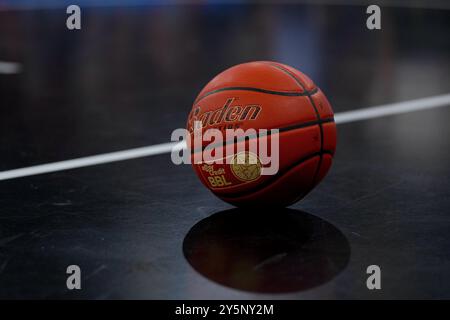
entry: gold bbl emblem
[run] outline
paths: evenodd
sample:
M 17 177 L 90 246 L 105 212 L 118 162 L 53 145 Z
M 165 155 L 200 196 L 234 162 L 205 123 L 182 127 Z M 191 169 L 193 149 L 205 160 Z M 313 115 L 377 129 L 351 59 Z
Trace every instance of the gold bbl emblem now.
M 259 178 L 261 174 L 261 163 L 259 159 L 255 154 L 248 152 L 240 152 L 234 156 L 231 162 L 230 166 L 233 173 L 239 180 L 244 181 L 251 181 L 255 180 Z

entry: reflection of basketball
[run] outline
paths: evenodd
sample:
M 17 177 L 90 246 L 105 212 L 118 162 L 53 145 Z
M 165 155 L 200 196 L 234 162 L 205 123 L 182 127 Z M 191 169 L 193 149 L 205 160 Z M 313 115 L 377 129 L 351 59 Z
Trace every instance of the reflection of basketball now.
M 261 160 L 260 154 L 237 150 L 247 150 L 253 139 L 260 143 L 266 143 L 269 147 L 268 154 L 271 153 L 270 143 L 274 135 L 262 135 L 227 141 L 227 145 L 232 144 L 236 151 L 234 155 L 227 154 L 223 157 L 233 160 L 221 164 L 213 163 L 203 164 L 193 162 L 193 167 L 200 179 L 212 192 L 225 201 L 237 205 L 265 205 L 284 206 L 292 204 L 302 198 L 323 179 L 331 164 L 336 145 L 336 129 L 330 104 L 320 89 L 306 76 L 294 68 L 279 63 L 262 61 L 241 64 L 226 70 L 218 75 L 205 86 L 198 96 L 189 115 L 187 126 L 193 138 L 194 121 L 201 121 L 203 132 L 208 129 L 217 129 L 223 132 L 227 129 L 279 129 L 279 171 L 274 175 L 263 175 L 261 170 L 270 165 Z M 193 155 L 202 151 L 191 149 Z M 211 143 L 204 142 L 203 147 Z

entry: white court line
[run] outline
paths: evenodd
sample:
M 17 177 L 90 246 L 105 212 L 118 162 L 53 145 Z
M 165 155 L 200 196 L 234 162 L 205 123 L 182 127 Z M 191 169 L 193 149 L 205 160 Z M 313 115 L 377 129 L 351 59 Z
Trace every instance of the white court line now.
M 22 65 L 19 63 L 14 62 L 10 62 L 0 61 L 0 74 L 15 74 L 20 73 L 22 69 Z
M 40 174 L 60 171 L 102 164 L 150 156 L 169 153 L 178 146 L 179 150 L 180 149 L 185 147 L 179 142 L 169 142 L 171 143 L 166 143 L 131 149 L 120 151 L 85 157 L 62 161 L 16 169 L 0 172 L 0 181 L 10 179 Z
M 108 153 L 56 162 L 17 169 L 0 172 L 0 181 L 10 179 L 53 172 L 102 164 L 162 154 L 169 153 L 173 150 L 180 150 L 186 147 L 183 142 L 169 142 L 150 146 Z M 445 94 L 437 96 L 383 105 L 335 114 L 336 123 L 341 124 L 392 115 L 440 107 L 450 106 L 450 94 Z
M 422 110 L 435 108 L 449 106 L 450 104 L 450 94 L 445 94 L 436 96 L 401 102 L 377 106 L 361 109 L 343 112 L 335 114 L 335 120 L 337 124 L 341 124 L 351 122 L 376 118 L 386 116 L 417 111 Z

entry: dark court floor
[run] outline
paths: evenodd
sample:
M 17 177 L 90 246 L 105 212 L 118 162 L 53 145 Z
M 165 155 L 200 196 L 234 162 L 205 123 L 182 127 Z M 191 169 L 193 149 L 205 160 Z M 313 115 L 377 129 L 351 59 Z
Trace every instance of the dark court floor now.
M 202 186 L 189 165 L 174 166 L 167 154 L 0 181 L 0 299 L 40 298 L 135 299 L 366 299 L 450 298 L 450 106 L 338 125 L 338 144 L 333 166 L 325 180 L 304 199 L 291 207 L 273 212 L 258 212 L 233 208 L 218 199 Z M 382 7 L 382 31 L 367 30 L 365 7 L 338 5 L 204 5 L 83 8 L 82 30 L 67 31 L 65 8 L 0 9 L 0 61 L 20 62 L 21 70 L 15 74 L 0 74 L 0 172 L 8 170 L 167 142 L 173 129 L 185 126 L 186 117 L 198 92 L 214 75 L 232 65 L 253 60 L 275 60 L 294 66 L 309 75 L 328 97 L 336 113 L 450 93 L 450 9 L 443 7 Z M 70 291 L 66 289 L 66 267 L 75 264 L 82 269 L 82 289 Z M 374 264 L 381 267 L 382 290 L 368 290 L 366 268 Z

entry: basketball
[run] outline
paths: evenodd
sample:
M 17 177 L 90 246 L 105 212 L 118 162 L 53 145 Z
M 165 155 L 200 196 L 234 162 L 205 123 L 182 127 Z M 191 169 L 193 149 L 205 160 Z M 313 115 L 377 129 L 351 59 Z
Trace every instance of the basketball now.
M 188 147 L 194 170 L 204 185 L 221 199 L 236 206 L 288 206 L 303 198 L 323 179 L 330 168 L 336 146 L 336 129 L 332 108 L 324 94 L 309 77 L 290 66 L 270 61 L 256 61 L 237 65 L 224 71 L 211 80 L 201 91 L 195 100 L 187 122 L 187 128 L 189 132 Z M 234 138 L 217 142 L 210 137 L 222 132 L 226 138 L 231 131 L 235 132 Z M 215 133 L 206 135 L 199 146 L 193 143 L 197 134 L 209 131 Z M 207 160 L 198 161 L 206 152 L 211 155 Z M 271 165 L 277 169 L 268 174 Z M 212 145 L 216 146 L 214 152 L 210 151 Z M 264 147 L 267 157 L 262 156 Z M 252 151 L 251 146 L 258 146 Z

